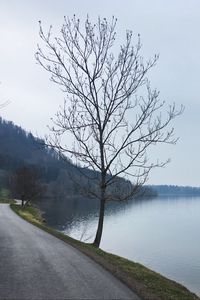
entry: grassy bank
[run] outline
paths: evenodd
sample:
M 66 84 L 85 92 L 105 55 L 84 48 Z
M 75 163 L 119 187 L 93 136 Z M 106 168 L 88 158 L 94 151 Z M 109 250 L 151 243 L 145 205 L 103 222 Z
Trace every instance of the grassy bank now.
M 84 243 L 71 238 L 45 225 L 43 221 L 44 221 L 39 211 L 32 207 L 28 207 L 24 209 L 17 205 L 11 203 L 11 207 L 15 212 L 26 220 L 60 239 L 77 248 L 84 253 L 100 264 L 129 286 L 132 289 L 143 299 L 154 300 L 160 300 L 158 299 L 167 300 L 169 299 L 174 300 L 189 300 L 200 299 L 197 296 L 181 285 L 171 280 L 170 280 L 138 263 L 135 263 L 124 258 L 106 252 L 100 249 L 94 247 L 93 245 Z
M 14 204 L 15 202 L 15 201 L 10 199 L 4 198 L 0 198 L 0 203 Z
M 9 190 L 4 188 L 0 188 L 0 203 L 14 203 L 15 201 L 11 199 L 10 192 Z

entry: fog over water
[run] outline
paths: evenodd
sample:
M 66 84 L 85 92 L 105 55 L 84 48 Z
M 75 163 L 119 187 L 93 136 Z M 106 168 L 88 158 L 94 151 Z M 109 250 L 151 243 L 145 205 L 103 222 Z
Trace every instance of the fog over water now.
M 184 285 L 194 292 L 200 295 L 200 242 L 199 238 L 200 218 L 200 197 L 195 197 L 159 198 L 148 200 L 132 201 L 124 203 L 108 203 L 105 218 L 104 230 L 101 245 L 102 249 L 141 263 L 150 268 Z M 97 224 L 98 216 L 98 204 L 86 199 L 79 199 L 75 198 L 73 201 L 59 200 L 59 206 L 55 204 L 49 207 L 45 216 L 49 225 L 54 227 L 75 238 L 89 242 L 93 240 Z M 42 207 L 46 208 L 44 202 Z

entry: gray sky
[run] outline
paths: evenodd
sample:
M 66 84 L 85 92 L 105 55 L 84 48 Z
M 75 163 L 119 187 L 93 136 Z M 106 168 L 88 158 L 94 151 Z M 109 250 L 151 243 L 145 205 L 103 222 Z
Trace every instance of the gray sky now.
M 171 163 L 163 169 L 156 169 L 150 174 L 149 184 L 170 184 L 200 186 L 200 161 L 199 157 L 200 149 L 200 141 L 199 137 L 200 121 L 199 115 L 200 109 L 199 93 L 200 83 L 200 0 L 169 0 L 115 0 L 105 1 L 75 0 L 71 1 L 65 0 L 28 0 L 0 0 L 0 96 L 1 102 L 11 100 L 10 104 L 1 111 L 1 116 L 7 120 L 11 120 L 25 129 L 41 136 L 48 132 L 47 126 L 50 122 L 50 118 L 55 114 L 59 106 L 63 101 L 63 95 L 57 86 L 50 82 L 47 73 L 36 64 L 34 56 L 39 39 L 38 34 L 38 21 L 41 20 L 46 29 L 51 23 L 57 31 L 62 24 L 64 15 L 71 16 L 75 13 L 80 19 L 84 20 L 87 14 L 94 20 L 99 16 L 109 18 L 113 15 L 118 18 L 117 37 L 122 40 L 126 29 L 131 29 L 135 34 L 140 33 L 143 46 L 142 52 L 147 60 L 156 53 L 161 55 L 157 65 L 151 72 L 150 77 L 152 87 L 156 87 L 161 93 L 161 98 L 169 103 L 175 101 L 178 107 L 181 104 L 185 105 L 185 111 L 183 115 L 175 120 L 174 125 L 176 129 L 176 135 L 181 138 L 176 146 L 163 146 L 155 149 L 151 156 L 172 159 Z

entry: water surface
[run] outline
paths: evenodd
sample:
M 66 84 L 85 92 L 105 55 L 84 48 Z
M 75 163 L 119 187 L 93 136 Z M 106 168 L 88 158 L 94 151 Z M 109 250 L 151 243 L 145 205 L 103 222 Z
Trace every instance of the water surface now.
M 107 206 L 101 248 L 105 250 L 119 255 L 140 263 L 186 286 L 192 291 L 200 295 L 200 241 L 199 237 L 200 221 L 200 197 L 190 197 L 169 198 L 157 198 L 149 200 L 133 201 L 121 204 L 115 203 L 109 203 Z M 47 212 L 46 217 L 49 224 L 69 235 L 75 238 L 88 242 L 93 240 L 98 220 L 98 204 L 94 201 L 86 199 L 74 199 L 73 201 L 65 200 L 53 205 Z

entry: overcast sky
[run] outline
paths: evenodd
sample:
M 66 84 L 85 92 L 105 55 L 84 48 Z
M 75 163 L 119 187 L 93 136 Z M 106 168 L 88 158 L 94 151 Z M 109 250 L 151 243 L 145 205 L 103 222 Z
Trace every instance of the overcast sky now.
M 51 23 L 57 31 L 62 24 L 64 15 L 71 16 L 75 13 L 83 21 L 88 13 L 94 21 L 98 16 L 110 18 L 114 15 L 118 18 L 117 31 L 117 37 L 122 40 L 126 29 L 132 29 L 134 34 L 140 33 L 143 46 L 142 53 L 146 59 L 160 53 L 160 59 L 150 75 L 152 87 L 156 87 L 161 93 L 161 98 L 169 103 L 176 102 L 177 106 L 182 104 L 186 107 L 184 114 L 175 120 L 176 135 L 181 138 L 176 146 L 165 146 L 155 149 L 155 153 L 151 153 L 153 157 L 171 158 L 171 163 L 163 169 L 154 170 L 150 175 L 149 184 L 170 184 L 200 186 L 200 140 L 199 136 L 200 124 L 200 33 L 200 0 L 122 0 L 103 0 L 99 1 L 89 0 L 75 0 L 71 1 L 65 0 L 28 0 L 0 0 L 0 103 L 10 99 L 10 104 L 0 112 L 1 116 L 7 120 L 11 120 L 25 129 L 41 136 L 48 132 L 47 126 L 50 122 L 50 118 L 55 114 L 59 106 L 63 101 L 63 94 L 56 85 L 49 81 L 47 73 L 37 65 L 34 56 L 39 39 L 38 34 L 38 21 L 41 20 L 46 29 Z

